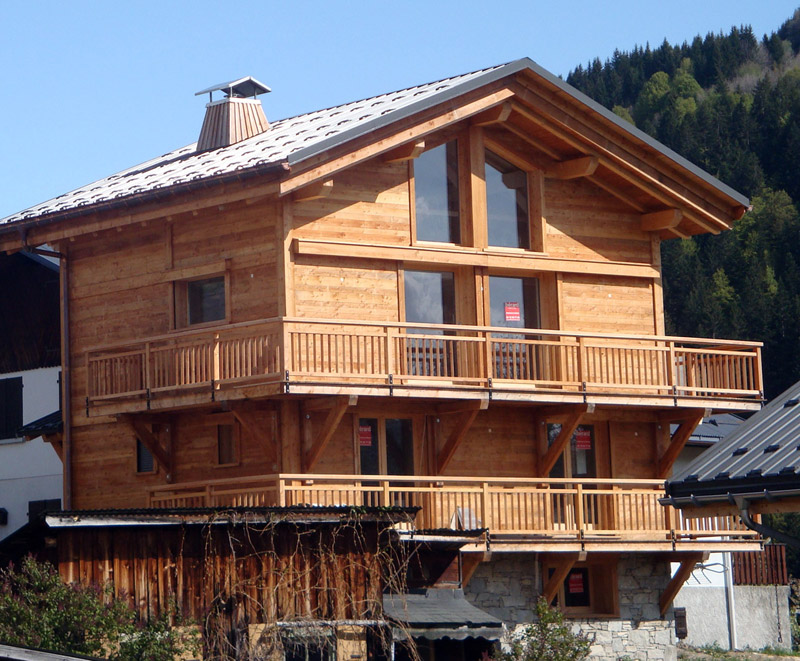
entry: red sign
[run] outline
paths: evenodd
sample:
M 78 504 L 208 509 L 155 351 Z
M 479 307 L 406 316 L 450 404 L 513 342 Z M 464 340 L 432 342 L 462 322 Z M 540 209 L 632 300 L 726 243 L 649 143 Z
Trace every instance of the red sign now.
M 583 572 L 574 572 L 569 575 L 568 582 L 568 592 L 571 594 L 580 594 L 584 592 L 584 587 Z
M 505 321 L 521 321 L 520 303 L 516 302 L 504 302 L 504 309 Z
M 372 447 L 372 427 L 369 425 L 359 425 L 359 438 L 360 446 L 368 447 Z
M 575 446 L 576 450 L 591 451 L 592 445 L 591 430 L 587 428 L 583 428 L 579 427 L 575 433 Z

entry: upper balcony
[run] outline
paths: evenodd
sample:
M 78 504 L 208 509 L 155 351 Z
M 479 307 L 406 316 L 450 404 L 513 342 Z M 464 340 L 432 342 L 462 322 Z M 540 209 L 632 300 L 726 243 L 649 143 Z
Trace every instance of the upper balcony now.
M 758 410 L 763 396 L 760 343 L 673 337 L 624 335 L 469 326 L 363 322 L 280 318 L 171 333 L 130 343 L 96 348 L 87 352 L 87 406 L 97 413 L 133 412 L 154 409 L 172 409 L 223 400 L 291 394 L 341 394 L 491 399 L 548 403 L 628 404 L 742 410 Z

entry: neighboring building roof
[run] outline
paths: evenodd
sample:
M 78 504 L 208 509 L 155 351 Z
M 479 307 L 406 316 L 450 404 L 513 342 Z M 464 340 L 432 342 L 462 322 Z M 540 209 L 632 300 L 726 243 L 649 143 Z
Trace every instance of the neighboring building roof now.
M 384 616 L 407 626 L 409 636 L 432 639 L 447 638 L 463 640 L 468 637 L 480 637 L 490 639 L 499 639 L 503 633 L 503 625 L 501 620 L 470 604 L 466 599 L 462 589 L 433 588 L 411 591 L 405 594 L 384 594 L 383 599 Z
M 667 495 L 677 501 L 688 501 L 696 505 L 718 502 L 727 502 L 735 496 L 746 496 L 748 500 L 762 499 L 771 500 L 800 494 L 800 404 L 800 381 L 738 427 L 729 435 L 708 450 L 666 483 Z
M 62 413 L 58 410 L 44 416 L 25 425 L 18 430 L 18 435 L 30 439 L 36 438 L 40 436 L 59 433 L 63 430 Z
M 741 425 L 745 418 L 735 413 L 720 413 L 704 419 L 697 427 L 686 444 L 701 447 L 707 447 L 715 444 L 735 431 Z
M 442 103 L 497 80 L 526 70 L 544 80 L 667 158 L 743 206 L 749 206 L 748 199 L 528 59 L 524 58 L 513 62 L 370 98 L 273 122 L 268 131 L 230 146 L 198 153 L 194 144 L 173 151 L 0 220 L 1 225 L 48 217 L 81 213 L 89 208 L 104 207 L 123 200 L 127 202 L 147 194 L 219 181 L 293 167 L 314 156 L 437 104 Z
M 56 652 L 39 649 L 13 645 L 4 644 L 0 644 L 0 661 L 64 661 L 79 660 L 100 661 L 99 657 L 93 657 L 79 654 Z

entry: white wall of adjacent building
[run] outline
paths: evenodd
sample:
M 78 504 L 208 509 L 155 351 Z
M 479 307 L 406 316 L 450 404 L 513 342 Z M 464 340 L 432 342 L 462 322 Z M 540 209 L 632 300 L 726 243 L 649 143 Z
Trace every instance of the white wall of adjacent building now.
M 62 498 L 62 463 L 52 446 L 40 438 L 29 441 L 19 438 L 0 440 L 0 506 L 8 511 L 8 524 L 0 527 L 0 541 L 28 522 L 28 505 L 30 501 Z M 52 367 L 0 375 L 0 379 L 22 377 L 23 424 L 27 424 L 57 410 L 59 406 L 59 367 Z

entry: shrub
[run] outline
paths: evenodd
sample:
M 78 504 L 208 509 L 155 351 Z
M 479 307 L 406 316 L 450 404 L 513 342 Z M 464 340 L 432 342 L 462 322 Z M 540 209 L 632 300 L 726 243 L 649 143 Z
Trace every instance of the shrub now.
M 590 649 L 589 640 L 582 634 L 575 634 L 564 622 L 564 616 L 559 610 L 550 608 L 544 599 L 539 599 L 536 607 L 537 621 L 526 626 L 520 633 L 515 635 L 508 653 L 497 648 L 494 658 L 498 661 L 581 661 L 588 656 Z
M 113 596 L 110 586 L 66 584 L 52 565 L 28 557 L 17 568 L 13 566 L 0 571 L 0 642 L 67 653 L 106 657 L 113 661 L 167 661 L 197 649 L 196 637 L 170 627 L 170 621 L 176 613 L 168 613 L 145 622 L 139 620 L 135 611 L 124 601 Z

